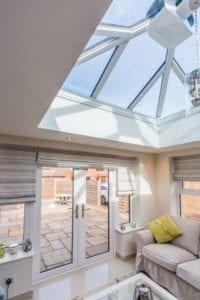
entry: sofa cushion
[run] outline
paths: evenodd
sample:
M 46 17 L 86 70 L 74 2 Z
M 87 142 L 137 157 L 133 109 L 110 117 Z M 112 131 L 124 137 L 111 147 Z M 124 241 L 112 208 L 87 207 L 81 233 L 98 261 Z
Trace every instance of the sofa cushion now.
M 192 285 L 198 289 L 200 289 L 200 259 L 196 259 L 198 260 L 195 260 L 183 263 L 177 266 L 177 275 L 185 281 Z
M 153 244 L 145 246 L 143 248 L 142 254 L 147 258 L 152 261 L 158 265 L 167 269 L 171 271 L 176 272 L 177 265 L 184 262 L 193 260 L 198 258 L 196 256 L 184 249 L 178 247 L 174 245 L 167 243 L 165 244 Z
M 152 233 L 157 243 L 165 243 L 170 241 L 182 234 L 180 230 L 169 215 L 168 216 L 167 214 L 160 217 L 149 223 L 148 222 L 148 226 Z
M 199 247 L 200 227 L 200 221 L 190 220 L 192 219 L 183 218 L 172 216 L 173 221 L 175 222 L 180 229 L 182 233 L 182 235 L 178 237 L 171 242 L 172 244 L 185 249 L 191 252 L 195 255 L 199 255 Z

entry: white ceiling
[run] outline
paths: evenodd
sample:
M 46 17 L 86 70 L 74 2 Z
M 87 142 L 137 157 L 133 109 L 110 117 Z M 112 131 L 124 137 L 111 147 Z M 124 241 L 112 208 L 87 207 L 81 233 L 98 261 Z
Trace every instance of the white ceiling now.
M 70 0 L 20 0 L 10 1 L 2 0 L 0 3 L 0 89 L 1 92 L 0 97 L 1 104 L 0 115 L 0 133 L 17 135 L 28 137 L 53 138 L 54 133 L 49 133 L 41 129 L 36 129 L 39 123 L 83 49 L 112 0 Z
M 5 134 L 9 135 L 57 141 L 67 141 L 66 137 L 69 133 L 73 138 L 72 142 L 86 144 L 133 150 L 154 151 L 158 151 L 158 148 L 143 146 L 136 143 L 130 143 L 126 140 L 96 138 L 96 136 L 76 134 L 47 129 L 38 128 L 39 124 L 82 51 L 93 32 L 110 4 L 111 0 L 67 0 L 22 0 L 8 1 L 4 0 L 0 2 L 0 71 L 0 102 L 1 106 L 0 113 L 0 134 Z

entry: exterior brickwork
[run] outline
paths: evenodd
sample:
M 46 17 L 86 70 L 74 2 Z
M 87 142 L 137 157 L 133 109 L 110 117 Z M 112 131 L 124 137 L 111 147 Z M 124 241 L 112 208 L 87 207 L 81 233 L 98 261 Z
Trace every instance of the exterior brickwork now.
M 200 196 L 182 195 L 181 196 L 181 215 L 184 217 L 200 220 Z

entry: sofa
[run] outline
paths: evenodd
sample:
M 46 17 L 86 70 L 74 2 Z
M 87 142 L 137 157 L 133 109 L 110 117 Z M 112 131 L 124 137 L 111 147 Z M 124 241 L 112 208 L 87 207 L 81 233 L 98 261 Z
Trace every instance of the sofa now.
M 181 235 L 170 242 L 161 244 L 157 244 L 150 230 L 146 229 L 134 232 L 134 240 L 137 246 L 136 263 L 136 272 L 144 272 L 152 278 L 157 283 L 165 288 L 173 294 L 180 300 L 200 300 L 200 222 L 190 219 L 171 216 L 175 224 L 180 228 L 182 235 Z

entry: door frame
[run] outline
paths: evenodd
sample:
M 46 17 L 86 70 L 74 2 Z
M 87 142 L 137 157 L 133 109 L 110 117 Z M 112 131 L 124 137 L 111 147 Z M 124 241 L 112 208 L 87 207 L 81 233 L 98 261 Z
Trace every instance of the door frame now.
M 78 235 L 79 233 L 78 239 L 81 246 L 83 247 L 78 246 L 76 247 L 79 248 L 78 259 L 78 267 L 79 267 L 110 257 L 114 255 L 114 245 L 115 241 L 114 234 L 114 219 L 115 191 L 113 189 L 115 185 L 114 182 L 114 170 L 107 168 L 109 173 L 109 195 L 108 200 L 109 198 L 108 205 L 109 205 L 108 212 L 108 233 L 109 247 L 108 252 L 107 252 L 100 254 L 87 258 L 86 259 L 85 254 L 86 246 L 85 248 L 86 240 L 86 226 L 85 219 L 81 217 L 82 213 L 82 204 L 86 205 L 86 197 L 83 197 L 79 203 L 78 202 L 79 208 L 79 228 Z M 85 172 L 85 184 L 86 182 L 86 170 Z M 86 191 L 86 184 L 85 186 L 85 193 Z
M 42 187 L 42 168 L 37 168 L 36 173 L 36 202 L 33 211 L 33 248 L 34 252 L 33 263 L 33 283 L 39 282 L 48 278 L 57 276 L 70 271 L 81 268 L 87 264 L 95 262 L 110 257 L 114 256 L 114 246 L 115 242 L 114 227 L 114 217 L 115 195 L 115 174 L 114 170 L 109 170 L 109 233 L 109 251 L 105 253 L 94 256 L 90 258 L 86 258 L 82 254 L 86 252 L 82 247 L 81 252 L 78 244 L 82 242 L 83 237 L 81 234 L 82 230 L 80 230 L 80 218 L 76 218 L 76 205 L 78 205 L 79 217 L 82 212 L 82 205 L 83 197 L 81 200 L 74 197 L 74 193 L 72 197 L 73 201 L 72 209 L 73 213 L 72 230 L 72 246 L 72 263 L 50 270 L 40 273 L 40 245 L 41 223 L 41 211 L 42 203 L 41 199 Z M 76 183 L 74 179 L 73 182 L 74 186 L 73 191 L 74 192 Z M 72 167 L 74 172 L 78 169 Z M 83 169 L 79 169 L 79 171 L 84 171 Z

